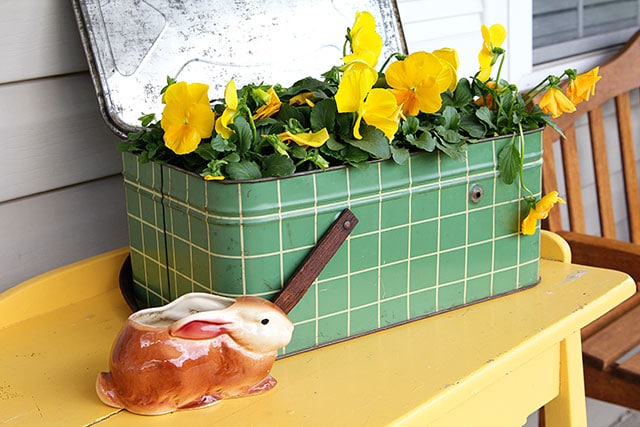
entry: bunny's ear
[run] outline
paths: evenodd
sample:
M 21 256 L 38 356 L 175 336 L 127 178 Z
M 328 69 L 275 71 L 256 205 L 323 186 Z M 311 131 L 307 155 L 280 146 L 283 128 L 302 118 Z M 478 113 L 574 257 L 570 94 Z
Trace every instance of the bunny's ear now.
M 228 323 L 199 320 L 193 320 L 185 323 L 179 321 L 170 326 L 169 331 L 171 335 L 179 338 L 199 340 L 204 339 L 211 339 L 229 332 L 225 327 Z

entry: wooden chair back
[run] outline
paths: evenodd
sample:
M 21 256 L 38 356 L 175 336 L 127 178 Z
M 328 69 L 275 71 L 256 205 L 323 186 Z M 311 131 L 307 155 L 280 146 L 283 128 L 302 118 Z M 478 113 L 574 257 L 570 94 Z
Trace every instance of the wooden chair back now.
M 637 96 L 640 85 L 640 30 L 634 36 L 620 53 L 600 68 L 601 79 L 596 86 L 595 94 L 587 101 L 580 103 L 574 113 L 561 115 L 556 122 L 565 135 L 560 141 L 562 170 L 556 169 L 553 145 L 558 139 L 558 134 L 551 127 L 545 130 L 543 138 L 544 149 L 543 188 L 545 193 L 558 188 L 558 173 L 564 173 L 565 190 L 564 195 L 567 199 L 569 224 L 563 224 L 559 209 L 555 209 L 550 212 L 546 227 L 551 231 L 568 230 L 586 234 L 585 209 L 581 180 L 581 168 L 592 168 L 595 178 L 597 193 L 597 204 L 601 236 L 617 240 L 616 223 L 614 212 L 614 194 L 620 193 L 611 187 L 610 153 L 607 149 L 607 140 L 611 144 L 616 133 L 606 130 L 602 107 L 607 101 L 614 100 L 617 129 L 624 182 L 624 194 L 630 242 L 640 243 L 640 201 L 632 122 L 631 94 Z M 576 121 L 587 116 L 590 141 L 576 141 Z M 579 165 L 579 157 L 594 159 L 592 165 Z M 580 156 L 581 150 L 591 150 L 591 156 Z M 640 120 L 636 120 L 636 132 L 640 132 Z
M 640 283 L 640 195 L 639 191 L 635 141 L 640 144 L 639 90 L 640 84 L 640 30 L 616 56 L 600 68 L 601 79 L 590 99 L 578 105 L 576 112 L 559 117 L 556 122 L 565 135 L 561 139 L 552 128 L 545 129 L 543 137 L 543 189 L 544 193 L 557 189 L 567 202 L 568 212 L 568 224 L 563 224 L 560 209 L 553 209 L 543 227 L 560 234 L 570 245 L 573 262 L 624 271 Z M 585 389 L 587 396 L 640 410 L 640 353 L 635 354 L 640 342 L 640 292 L 582 330 Z M 592 173 L 595 178 L 596 208 L 590 194 L 584 198 L 581 178 Z M 589 138 L 576 138 L 576 128 L 586 119 Z M 614 109 L 616 126 L 606 126 L 603 111 Z M 599 225 L 598 231 L 585 221 L 585 215 L 597 214 Z M 622 178 L 612 179 L 611 165 L 620 162 Z M 558 188 L 558 177 L 561 173 L 564 179 L 564 189 Z M 625 206 L 626 212 L 615 212 L 615 206 Z M 625 218 L 626 224 L 616 224 L 616 218 Z M 555 153 L 560 153 L 561 161 L 556 163 Z M 559 150 L 554 151 L 555 142 L 559 140 Z

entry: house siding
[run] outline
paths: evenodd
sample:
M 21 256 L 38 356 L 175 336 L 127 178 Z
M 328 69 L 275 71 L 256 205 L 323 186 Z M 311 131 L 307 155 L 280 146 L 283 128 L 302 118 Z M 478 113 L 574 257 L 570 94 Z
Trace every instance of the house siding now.
M 109 131 L 100 114 L 78 33 L 70 0 L 3 0 L 0 4 L 0 57 L 5 58 L 0 69 L 0 131 L 2 135 L 0 163 L 0 274 L 0 292 L 45 271 L 127 244 L 126 216 L 123 185 L 120 176 L 120 157 L 115 149 L 118 139 Z

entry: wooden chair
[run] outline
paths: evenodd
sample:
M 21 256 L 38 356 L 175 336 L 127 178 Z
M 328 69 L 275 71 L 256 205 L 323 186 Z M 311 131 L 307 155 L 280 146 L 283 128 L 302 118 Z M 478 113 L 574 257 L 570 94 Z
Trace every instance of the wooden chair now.
M 544 133 L 543 189 L 545 193 L 557 188 L 567 201 L 569 225 L 563 224 L 559 208 L 552 210 L 544 227 L 559 234 L 567 240 L 571 248 L 574 263 L 608 268 L 623 271 L 640 281 L 640 198 L 634 148 L 630 94 L 636 95 L 640 86 L 640 30 L 615 57 L 600 68 L 601 79 L 589 101 L 578 104 L 576 113 L 563 115 L 556 120 L 566 137 L 559 140 L 562 168 L 556 169 L 553 146 L 559 135 L 548 127 Z M 584 368 L 586 393 L 589 397 L 640 410 L 640 354 L 629 356 L 630 351 L 640 344 L 640 292 L 618 307 L 582 330 Z M 618 239 L 614 214 L 614 201 L 620 203 L 623 196 L 614 197 L 614 190 L 619 190 L 619 185 L 612 190 L 609 160 L 618 156 L 617 150 L 607 151 L 607 139 L 610 147 L 615 137 L 619 140 L 619 154 L 623 169 L 624 193 L 630 243 Z M 591 208 L 589 214 L 599 214 L 600 236 L 588 235 L 585 220 L 585 208 L 580 179 L 582 169 L 592 169 L 595 176 L 598 209 Z M 605 130 L 602 106 L 610 100 L 605 109 L 614 103 L 617 122 L 617 135 L 613 128 Z M 590 140 L 576 140 L 576 119 L 587 116 Z M 579 164 L 579 154 L 591 150 L 592 165 Z M 557 178 L 560 173 L 564 175 L 565 190 L 559 189 Z M 636 129 L 640 128 L 640 117 L 635 114 Z

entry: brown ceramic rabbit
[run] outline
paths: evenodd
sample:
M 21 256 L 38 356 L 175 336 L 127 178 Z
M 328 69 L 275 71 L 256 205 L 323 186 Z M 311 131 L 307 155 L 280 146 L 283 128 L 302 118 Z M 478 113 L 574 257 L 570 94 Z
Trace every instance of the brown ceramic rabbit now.
M 256 297 L 241 297 L 236 300 L 202 293 L 190 293 L 164 306 L 139 311 L 130 316 L 113 346 L 109 372 L 97 375 L 96 390 L 101 400 L 107 405 L 123 408 L 138 414 L 156 415 L 182 409 L 192 409 L 212 405 L 221 399 L 244 396 L 270 390 L 277 382 L 269 374 L 279 348 L 286 346 L 292 337 L 293 325 L 283 311 L 267 300 Z

